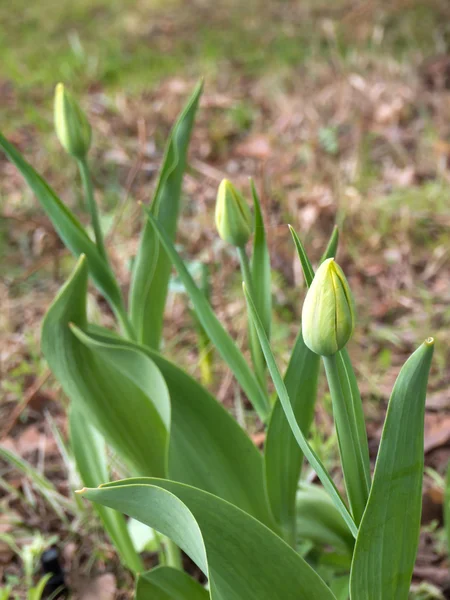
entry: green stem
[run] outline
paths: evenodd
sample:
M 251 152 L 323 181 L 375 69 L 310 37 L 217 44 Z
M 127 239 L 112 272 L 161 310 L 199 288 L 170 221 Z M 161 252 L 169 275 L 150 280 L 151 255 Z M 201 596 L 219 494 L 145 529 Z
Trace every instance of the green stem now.
M 183 570 L 181 549 L 169 538 L 165 537 L 163 541 L 165 552 L 166 564 L 167 566 L 175 568 L 179 570 Z
M 93 187 L 90 172 L 86 158 L 78 159 L 78 165 L 82 181 L 92 225 L 94 232 L 96 244 L 100 254 L 104 259 L 107 264 L 109 262 L 104 243 L 100 222 L 97 205 L 95 201 Z
M 358 527 L 366 505 L 369 493 L 369 486 L 367 478 L 367 467 L 363 448 L 361 447 L 351 394 L 341 377 L 338 364 L 338 354 L 323 358 L 323 360 L 332 400 L 334 418 L 335 420 L 344 479 L 348 497 L 354 520 Z
M 255 369 L 255 373 L 264 391 L 267 391 L 265 372 L 266 364 L 255 327 L 251 318 L 248 318 L 249 342 L 253 364 Z M 246 251 L 244 247 L 238 247 L 237 250 L 243 279 L 252 298 L 254 298 L 253 279 L 251 274 L 250 263 Z

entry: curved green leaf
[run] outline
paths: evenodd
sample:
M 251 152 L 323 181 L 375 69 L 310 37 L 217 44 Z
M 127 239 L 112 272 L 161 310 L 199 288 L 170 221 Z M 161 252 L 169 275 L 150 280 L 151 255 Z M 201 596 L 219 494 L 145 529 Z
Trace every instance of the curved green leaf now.
M 170 411 L 169 399 L 163 378 L 149 357 L 134 348 L 118 345 L 92 344 L 81 331 L 87 327 L 86 310 L 87 278 L 88 274 L 86 259 L 82 256 L 70 278 L 57 295 L 44 320 L 42 331 L 42 349 L 52 370 L 69 398 L 78 406 L 105 438 L 106 442 L 117 451 L 135 474 L 165 475 L 168 445 L 168 427 Z
M 153 225 L 158 233 L 161 242 L 167 254 L 175 267 L 192 302 L 198 317 L 206 332 L 226 363 L 230 368 L 262 420 L 266 420 L 269 410 L 269 401 L 257 379 L 249 367 L 243 355 L 220 323 L 206 298 L 193 279 L 164 229 L 149 212 L 148 215 L 149 222 Z
M 278 398 L 273 409 L 268 428 L 264 451 L 265 467 L 268 493 L 273 514 L 282 528 L 285 537 L 292 545 L 295 541 L 296 511 L 295 500 L 303 459 L 303 453 L 293 434 L 282 405 Z M 284 379 L 286 390 L 291 402 L 293 413 L 297 423 L 304 436 L 307 436 L 314 417 L 314 410 L 316 398 L 320 363 L 320 357 L 309 350 L 304 343 L 301 331 L 295 345 Z
M 345 552 L 351 556 L 354 546 L 355 541 L 341 515 L 324 489 L 318 485 L 302 484 L 300 487 L 296 497 L 297 519 L 297 536 L 302 539 L 307 539 L 320 546 L 331 546 L 338 550 Z
M 269 508 L 266 494 L 263 470 L 263 460 L 258 450 L 245 432 L 217 400 L 202 386 L 184 371 L 152 349 L 140 346 L 140 350 L 146 354 L 159 369 L 167 385 L 171 401 L 171 420 L 168 474 L 171 479 L 188 484 L 207 491 L 232 503 L 253 516 L 271 528 L 277 529 Z M 100 328 L 90 326 L 88 333 L 94 341 L 124 344 L 117 335 Z M 127 341 L 127 347 L 136 347 L 135 343 Z
M 286 600 L 334 600 L 333 594 L 320 578 L 305 561 L 276 535 L 255 519 L 229 503 L 203 491 L 175 482 L 157 479 L 134 479 L 105 485 L 97 489 L 89 489 L 82 491 L 88 499 L 122 511 L 156 529 L 170 538 L 189 555 L 209 579 L 211 600 L 272 600 L 277 597 Z
M 210 597 L 207 590 L 185 572 L 169 567 L 162 566 L 153 569 L 145 573 L 139 575 L 136 586 L 135 600 L 208 600 Z
M 106 450 L 106 445 L 102 437 L 94 427 L 86 420 L 85 416 L 79 408 L 73 403 L 69 412 L 70 438 L 71 446 L 76 462 L 77 467 L 84 485 L 88 487 L 95 487 L 109 478 L 109 473 Z M 130 537 L 125 519 L 119 512 L 100 505 L 96 505 L 97 512 L 107 532 L 125 564 L 134 572 L 143 571 L 143 563 L 134 548 Z
M 135 260 L 130 291 L 130 316 L 137 334 L 138 341 L 156 349 L 159 347 L 162 331 L 164 310 L 171 267 L 171 262 L 164 250 L 156 251 L 159 244 L 151 225 L 147 220 L 141 236 L 140 246 Z M 170 240 L 174 240 L 180 208 L 180 200 L 183 176 L 190 137 L 203 84 L 199 82 L 173 128 L 168 141 L 157 186 L 151 208 L 152 212 L 167 232 Z
M 390 399 L 377 458 L 369 499 L 358 531 L 351 572 L 351 600 L 407 600 L 419 539 L 422 499 L 422 487 L 424 460 L 424 416 L 427 382 L 433 351 L 433 340 L 429 339 L 415 351 L 402 368 L 396 382 Z
M 107 300 L 118 318 L 123 322 L 124 312 L 123 302 L 119 286 L 109 266 L 99 253 L 95 243 L 91 240 L 83 227 L 73 214 L 63 203 L 43 178 L 25 160 L 18 150 L 0 134 L 0 146 L 10 161 L 16 166 L 39 201 L 53 225 L 60 238 L 68 249 L 77 257 L 82 254 L 86 255 L 90 273 L 97 287 Z

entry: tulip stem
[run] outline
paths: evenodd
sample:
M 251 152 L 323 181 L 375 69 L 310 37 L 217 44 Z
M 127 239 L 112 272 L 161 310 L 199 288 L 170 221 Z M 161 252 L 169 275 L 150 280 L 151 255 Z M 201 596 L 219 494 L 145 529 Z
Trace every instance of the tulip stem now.
M 342 360 L 338 353 L 331 356 L 323 356 L 323 360 L 331 396 L 342 467 L 348 498 L 355 523 L 359 525 L 368 499 L 370 482 L 368 481 L 366 460 L 360 438 L 351 394 L 345 379 L 346 373 L 339 365 Z
M 98 208 L 95 200 L 91 175 L 86 158 L 82 158 L 77 161 L 85 193 L 86 200 L 91 219 L 91 223 L 93 228 L 96 244 L 99 252 L 104 259 L 106 263 L 109 263 L 108 257 L 104 243 L 102 231 L 98 212 Z
M 266 392 L 266 379 L 265 374 L 266 364 L 259 340 L 255 327 L 251 318 L 249 318 L 248 321 L 249 339 L 249 343 L 253 364 L 255 369 L 255 373 L 262 387 Z M 254 298 L 253 281 L 248 256 L 244 246 L 237 248 L 243 279 L 252 298 Z

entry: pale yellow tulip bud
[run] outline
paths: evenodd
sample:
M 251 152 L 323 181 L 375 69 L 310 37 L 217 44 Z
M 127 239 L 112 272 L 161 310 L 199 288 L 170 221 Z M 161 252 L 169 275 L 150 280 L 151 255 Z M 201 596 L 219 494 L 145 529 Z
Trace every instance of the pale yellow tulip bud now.
M 55 128 L 59 141 L 67 152 L 71 155 L 80 160 L 85 158 L 89 149 L 91 141 L 91 128 L 86 116 L 73 96 L 65 89 L 63 84 L 59 83 L 56 87 L 55 91 L 54 108 L 54 120 Z
M 224 179 L 219 186 L 216 203 L 215 217 L 216 227 L 221 238 L 225 241 L 237 247 L 242 247 L 246 244 L 253 232 L 253 218 L 248 205 L 245 199 L 236 189 L 230 181 Z
M 302 330 L 305 343 L 314 353 L 324 356 L 330 356 L 335 354 L 347 344 L 353 332 L 355 320 L 354 301 L 348 283 L 342 270 L 332 257 L 322 263 L 317 271 L 304 302 L 302 314 Z

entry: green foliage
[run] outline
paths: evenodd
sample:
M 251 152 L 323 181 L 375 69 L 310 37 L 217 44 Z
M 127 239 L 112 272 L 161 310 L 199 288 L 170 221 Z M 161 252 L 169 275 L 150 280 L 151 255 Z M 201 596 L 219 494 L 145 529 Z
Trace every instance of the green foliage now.
M 188 146 L 202 85 L 198 85 L 170 134 L 153 202 L 144 212 L 145 222 L 132 276 L 128 311 L 106 253 L 86 161 L 80 166 L 95 237 L 95 244 L 73 214 L 9 142 L 0 136 L 0 145 L 25 178 L 66 245 L 79 261 L 47 312 L 42 329 L 42 349 L 53 372 L 70 400 L 70 443 L 85 488 L 81 494 L 94 502 L 105 528 L 123 560 L 132 571 L 141 572 L 142 564 L 122 513 L 155 530 L 151 549 L 160 541 L 160 568 L 139 575 L 136 585 L 137 600 L 150 596 L 164 600 L 263 600 L 282 599 L 331 600 L 407 600 L 416 553 L 420 523 L 425 395 L 434 342 L 429 338 L 405 363 L 392 392 L 372 482 L 364 417 L 358 383 L 345 345 L 354 323 L 346 324 L 342 336 L 337 319 L 350 312 L 348 284 L 337 266 L 326 277 L 337 251 L 338 231 L 334 228 L 317 279 L 301 239 L 290 228 L 308 288 L 308 305 L 285 373 L 281 374 L 269 340 L 272 325 L 270 260 L 259 198 L 252 182 L 255 230 L 251 257 L 241 238 L 230 240 L 238 245 L 249 329 L 247 348 L 240 349 L 214 313 L 207 294 L 196 283 L 174 245 Z M 255 410 L 267 435 L 263 456 L 248 435 L 209 391 L 159 352 L 171 266 L 175 267 L 193 308 L 198 331 L 218 352 Z M 323 358 L 330 392 L 346 498 L 308 440 L 317 394 L 320 359 L 305 343 L 316 335 L 315 309 L 320 305 L 328 323 L 320 332 Z M 88 322 L 86 307 L 89 276 L 113 308 L 119 332 Z M 4 448 L 0 454 L 32 479 L 61 517 L 74 507 L 45 478 Z M 205 588 L 182 571 L 181 548 L 209 580 Z M 114 451 L 121 469 L 132 478 L 104 484 L 111 476 L 107 447 Z M 303 457 L 315 471 L 323 487 L 299 484 Z M 269 396 L 269 374 L 276 393 L 274 401 Z M 254 370 L 248 364 L 245 349 L 250 349 Z

